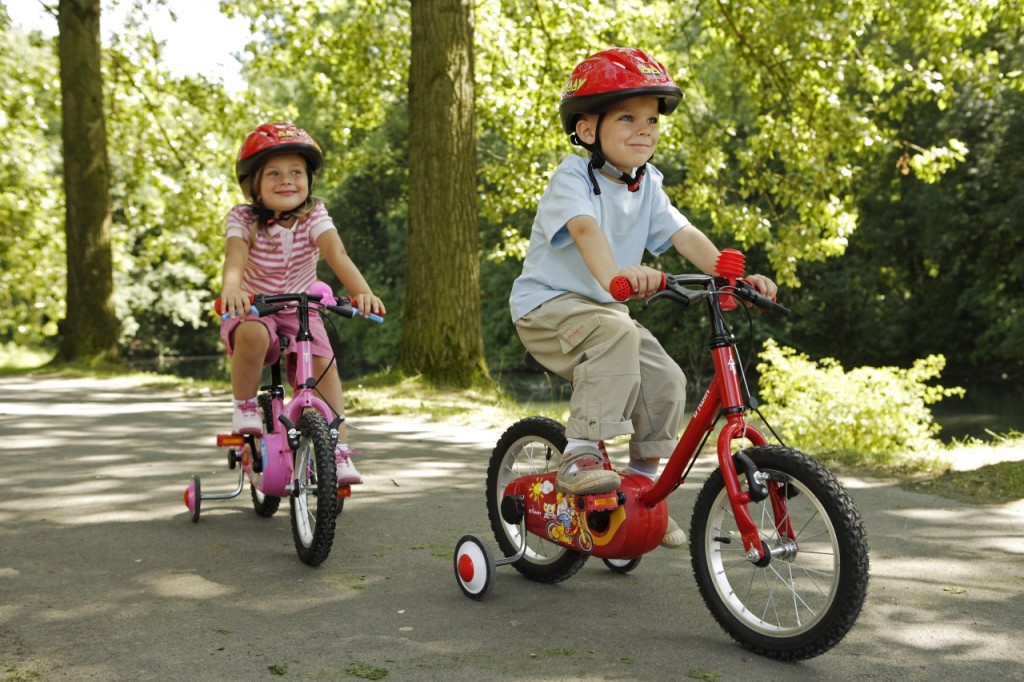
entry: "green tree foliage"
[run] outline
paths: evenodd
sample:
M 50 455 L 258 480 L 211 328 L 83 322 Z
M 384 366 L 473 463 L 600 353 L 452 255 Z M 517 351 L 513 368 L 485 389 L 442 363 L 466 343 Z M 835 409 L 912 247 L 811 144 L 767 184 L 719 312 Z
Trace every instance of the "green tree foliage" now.
M 907 107 L 901 119 L 901 135 L 909 140 L 935 134 L 960 140 L 970 150 L 965 159 L 933 183 L 921 183 L 900 149 L 887 149 L 868 165 L 856 190 L 861 220 L 843 258 L 827 264 L 803 264 L 798 271 L 805 285 L 800 292 L 786 292 L 798 311 L 788 342 L 853 364 L 908 364 L 922 355 L 945 353 L 954 368 L 997 367 L 1002 371 L 1024 368 L 1024 322 L 1019 312 L 1024 308 L 1024 222 L 1020 218 L 1024 204 L 1024 125 L 1018 113 L 1024 103 L 1024 46 L 1019 25 L 1007 31 L 996 26 L 976 41 L 999 54 L 1000 71 L 955 86 L 956 96 L 943 108 L 922 103 Z
M 6 11 L 0 4 L 0 125 L 4 138 L 0 151 L 0 306 L 5 312 L 0 318 L 0 341 L 34 345 L 57 335 L 57 321 L 64 318 L 64 190 L 54 178 L 60 178 L 60 96 L 58 67 L 52 44 L 38 35 L 28 35 L 10 30 Z
M 123 343 L 135 353 L 172 353 L 184 347 L 194 351 L 213 351 L 218 338 L 206 326 L 215 319 L 210 312 L 213 299 L 219 294 L 225 217 L 232 204 L 243 201 L 234 176 L 234 157 L 246 132 L 257 124 L 252 118 L 263 114 L 201 76 L 173 78 L 159 64 L 162 46 L 150 34 L 146 6 L 137 7 L 106 52 L 107 112 L 111 134 L 110 147 L 114 175 L 112 185 L 115 237 L 119 262 L 117 285 Z
M 475 3 L 478 198 L 484 335 L 490 365 L 500 370 L 518 365 L 523 354 L 507 314 L 507 290 L 518 271 L 537 200 L 552 169 L 571 148 L 557 126 L 558 95 L 572 66 L 586 55 L 614 44 L 644 46 L 666 64 L 685 92 L 683 107 L 666 119 L 656 162 L 678 207 L 721 245 L 747 249 L 749 270 L 771 271 L 788 284 L 781 296 L 796 312 L 786 324 L 765 316 L 757 327 L 811 353 L 849 363 L 908 364 L 925 354 L 944 353 L 954 364 L 1020 362 L 1021 127 L 1021 1 L 897 3 L 868 0 L 745 3 L 652 0 L 640 4 L 601 0 L 479 0 Z M 106 101 L 110 136 L 116 293 L 125 346 L 137 352 L 210 350 L 217 341 L 204 310 L 218 290 L 224 213 L 241 198 L 231 174 L 234 153 L 245 132 L 262 120 L 290 118 L 315 134 L 327 158 L 317 185 L 355 258 L 389 306 L 389 322 L 369 333 L 357 324 L 338 325 L 342 345 L 374 365 L 395 362 L 403 307 L 408 194 L 409 3 L 386 0 L 224 0 L 222 9 L 250 20 L 254 35 L 246 55 L 248 88 L 236 95 L 200 78 L 172 79 L 158 65 L 159 46 L 144 27 L 163 2 L 131 0 L 129 18 L 105 53 Z M 12 32 L 2 23 L 0 115 L 11 132 L 0 157 L 5 185 L 0 196 L 0 300 L 9 312 L 0 323 L 0 339 L 51 337 L 62 314 L 61 215 L 63 195 L 59 187 L 59 106 L 51 41 Z M 641 318 L 683 359 L 704 357 L 695 315 L 681 317 L 670 306 L 651 309 Z M 653 263 L 675 273 L 687 267 L 669 254 Z
M 791 349 L 770 341 L 765 344 L 758 370 L 761 374 L 760 393 L 765 402 L 763 413 L 788 444 L 812 454 L 850 463 L 867 460 L 879 464 L 897 463 L 908 454 L 925 454 L 942 446 L 935 437 L 940 431 L 928 406 L 950 396 L 963 396 L 963 389 L 938 386 L 930 382 L 939 377 L 945 364 L 944 356 L 934 355 L 915 361 L 910 369 L 891 367 L 859 367 L 846 372 L 837 360 L 826 358 L 815 362 Z

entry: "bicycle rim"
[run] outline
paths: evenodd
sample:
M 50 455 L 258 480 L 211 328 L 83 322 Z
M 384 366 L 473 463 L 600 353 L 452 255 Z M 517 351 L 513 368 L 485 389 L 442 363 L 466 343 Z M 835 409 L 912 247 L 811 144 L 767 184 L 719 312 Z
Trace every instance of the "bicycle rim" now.
M 780 537 L 769 499 L 747 507 L 759 529 L 762 543 L 771 550 L 773 558 L 766 567 L 758 567 L 746 558 L 741 537 L 726 491 L 722 489 L 713 504 L 709 523 L 714 530 L 703 537 L 712 583 L 721 601 L 736 619 L 752 630 L 768 637 L 794 637 L 811 630 L 827 615 L 840 587 L 840 555 L 836 529 L 821 503 L 808 487 L 798 480 L 790 479 L 787 485 L 797 494 L 788 493 L 786 522 L 791 523 L 796 535 L 794 539 Z
M 303 546 L 309 547 L 312 542 L 316 524 L 316 517 L 317 505 L 316 490 L 315 453 L 312 444 L 309 440 L 303 440 L 296 454 L 295 467 L 297 490 L 294 490 L 296 511 L 295 517 L 296 531 Z

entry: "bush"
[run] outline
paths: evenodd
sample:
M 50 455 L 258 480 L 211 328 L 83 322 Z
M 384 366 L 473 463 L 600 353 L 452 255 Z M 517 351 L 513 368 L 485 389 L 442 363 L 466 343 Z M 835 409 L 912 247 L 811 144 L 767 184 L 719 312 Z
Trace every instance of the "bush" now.
M 943 355 L 932 355 L 915 361 L 910 369 L 891 367 L 860 367 L 846 373 L 836 359 L 825 358 L 818 362 L 769 340 L 760 356 L 760 396 L 764 403 L 762 412 L 787 443 L 809 453 L 847 464 L 891 464 L 940 449 L 942 445 L 935 437 L 940 429 L 928 406 L 950 396 L 964 396 L 963 388 L 948 388 L 928 383 L 940 376 L 946 362 Z

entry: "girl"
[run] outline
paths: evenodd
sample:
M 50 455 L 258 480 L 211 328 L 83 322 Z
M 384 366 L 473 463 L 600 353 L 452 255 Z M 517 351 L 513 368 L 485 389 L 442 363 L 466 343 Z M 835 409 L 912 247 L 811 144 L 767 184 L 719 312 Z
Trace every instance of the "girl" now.
M 231 374 L 234 408 L 232 427 L 235 433 L 260 433 L 262 428 L 256 397 L 264 364 L 275 361 L 280 352 L 277 339 L 280 332 L 294 338 L 298 323 L 292 310 L 263 317 L 247 318 L 251 294 L 274 294 L 305 291 L 317 280 L 317 263 L 322 255 L 363 314 L 385 314 L 384 304 L 373 292 L 348 254 L 323 202 L 310 194 L 317 173 L 323 162 L 321 149 L 307 132 L 288 122 L 271 122 L 258 127 L 247 135 L 236 160 L 236 174 L 243 193 L 250 203 L 235 206 L 228 215 L 221 301 L 226 318 L 221 325 L 221 336 L 231 360 Z M 321 317 L 310 315 L 310 328 L 313 333 L 314 369 L 321 380 L 317 388 L 336 415 L 343 414 L 342 387 Z M 352 452 L 347 445 L 346 426 L 341 422 L 336 450 L 338 485 L 362 483 L 362 479 L 351 461 Z

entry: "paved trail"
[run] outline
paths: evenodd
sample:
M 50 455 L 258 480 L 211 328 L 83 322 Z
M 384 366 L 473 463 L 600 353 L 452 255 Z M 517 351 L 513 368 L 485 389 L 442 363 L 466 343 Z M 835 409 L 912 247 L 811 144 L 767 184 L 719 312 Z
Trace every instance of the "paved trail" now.
M 786 665 L 749 654 L 721 632 L 700 600 L 685 551 L 656 550 L 631 575 L 615 575 L 594 559 L 569 581 L 551 587 L 526 581 L 509 567 L 499 568 L 495 589 L 483 603 L 463 598 L 452 576 L 451 557 L 456 539 L 469 532 L 491 539 L 482 500 L 486 461 L 501 429 L 475 429 L 401 419 L 352 417 L 352 442 L 367 453 L 358 464 L 367 481 L 345 506 L 331 557 L 314 570 L 298 562 L 292 544 L 286 506 L 271 520 L 254 515 L 247 494 L 228 502 L 207 502 L 199 524 L 191 524 L 181 498 L 191 472 L 201 472 L 205 490 L 231 489 L 236 480 L 212 439 L 228 418 L 225 396 L 186 396 L 168 389 L 143 388 L 127 380 L 73 379 L 43 376 L 4 379 L 0 396 L 0 680 L 359 680 L 387 670 L 386 680 L 823 680 L 1024 680 L 1021 615 L 1024 611 L 1024 505 L 975 506 L 903 490 L 890 481 L 844 477 L 868 528 L 872 565 L 870 595 L 858 624 L 838 647 L 817 659 Z M 673 514 L 686 527 L 700 475 L 669 499 Z

